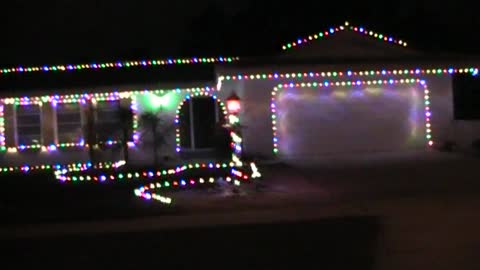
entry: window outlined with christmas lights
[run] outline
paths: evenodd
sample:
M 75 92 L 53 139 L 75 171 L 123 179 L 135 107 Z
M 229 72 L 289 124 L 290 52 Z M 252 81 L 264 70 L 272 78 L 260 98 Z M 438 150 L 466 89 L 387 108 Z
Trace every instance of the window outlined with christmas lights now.
M 55 140 L 56 144 L 60 146 L 66 145 L 73 144 L 72 146 L 78 143 L 80 146 L 84 141 L 84 130 L 85 118 L 82 105 L 80 102 L 69 102 L 71 103 L 64 102 L 58 103 L 53 101 L 52 104 L 55 109 L 56 124 L 54 128 L 55 130 Z
M 18 148 L 22 150 L 39 148 L 39 147 L 43 142 L 43 138 L 42 133 L 43 129 L 42 124 L 44 120 L 42 113 L 42 103 L 32 103 L 30 104 L 23 104 L 15 105 L 13 112 L 14 112 L 13 123 L 15 141 Z
M 5 121 L 6 117 L 5 112 L 5 106 L 15 105 L 23 105 L 38 104 L 39 106 L 46 105 L 54 107 L 59 103 L 80 103 L 82 107 L 91 102 L 96 102 L 124 100 L 130 100 L 130 106 L 133 116 L 132 137 L 132 141 L 128 142 L 130 147 L 134 146 L 140 141 L 139 126 L 139 113 L 137 99 L 138 95 L 148 94 L 181 93 L 185 92 L 189 95 L 198 95 L 199 93 L 215 91 L 214 87 L 207 86 L 203 87 L 184 88 L 141 90 L 136 90 L 117 92 L 108 91 L 92 93 L 61 95 L 36 96 L 30 97 L 26 96 L 20 97 L 10 97 L 0 99 L 0 151 L 6 151 L 12 153 L 27 149 L 41 149 L 41 151 L 55 151 L 59 148 L 74 147 L 89 147 L 85 141 L 66 143 L 56 143 L 49 145 L 36 144 L 34 145 L 26 145 L 21 147 L 17 146 L 7 146 L 5 140 Z
M 434 142 L 432 136 L 432 130 L 431 119 L 432 115 L 431 110 L 430 95 L 430 91 L 425 80 L 417 78 L 412 78 L 408 79 L 389 79 L 367 80 L 339 81 L 309 82 L 292 82 L 278 85 L 274 87 L 271 93 L 271 100 L 270 105 L 272 129 L 272 140 L 273 152 L 275 155 L 279 154 L 279 144 L 282 142 L 277 131 L 278 127 L 277 97 L 277 93 L 283 89 L 296 88 L 310 88 L 316 90 L 331 87 L 342 87 L 365 86 L 401 85 L 418 85 L 423 90 L 424 114 L 425 138 L 427 147 L 433 146 Z
M 41 107 L 46 106 L 51 106 L 55 115 L 55 120 L 58 115 L 57 109 L 58 104 L 79 104 L 80 113 L 82 118 L 84 117 L 84 108 L 88 102 L 107 102 L 118 101 L 122 99 L 129 99 L 129 93 L 121 93 L 115 92 L 113 93 L 85 94 L 66 95 L 64 96 L 55 95 L 53 96 L 35 97 L 7 98 L 2 100 L 5 105 L 13 104 L 14 107 L 21 106 L 31 106 L 33 105 Z M 28 149 L 39 149 L 43 151 L 55 151 L 59 148 L 76 147 L 84 147 L 88 146 L 85 142 L 83 138 L 85 134 L 82 126 L 82 139 L 69 142 L 62 142 L 58 141 L 58 122 L 54 126 L 53 135 L 55 143 L 48 145 L 41 142 L 34 144 L 22 144 L 16 140 L 16 147 L 1 148 L 13 153 L 19 150 L 22 151 Z M 13 128 L 17 131 L 16 114 L 14 118 Z M 133 128 L 134 135 L 137 131 L 135 128 L 139 125 L 134 121 Z M 135 116 L 133 120 L 137 120 Z M 134 114 L 137 111 L 133 110 Z M 108 144 L 113 145 L 114 143 Z
M 176 146 L 175 151 L 178 153 L 185 150 L 190 151 L 196 150 L 194 136 L 194 130 L 193 115 L 192 100 L 196 98 L 210 98 L 214 100 L 215 108 L 214 110 L 215 114 L 215 124 L 222 122 L 226 123 L 228 116 L 227 110 L 225 105 L 223 101 L 212 91 L 202 91 L 185 95 L 184 97 L 177 107 L 175 118 L 175 136 Z M 183 124 L 181 120 L 182 116 L 181 114 L 183 108 L 187 101 L 188 103 L 188 113 L 189 127 L 188 132 L 189 130 L 188 138 L 190 139 L 190 142 L 188 143 L 189 147 L 182 147 L 182 137 L 187 137 L 187 136 L 183 134 L 182 125 Z

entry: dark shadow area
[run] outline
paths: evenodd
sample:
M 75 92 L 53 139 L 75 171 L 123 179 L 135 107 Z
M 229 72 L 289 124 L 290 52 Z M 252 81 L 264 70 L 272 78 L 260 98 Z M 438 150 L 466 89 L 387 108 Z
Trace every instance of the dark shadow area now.
M 318 220 L 306 222 L 254 225 L 222 226 L 217 227 L 176 230 L 169 230 L 154 232 L 83 236 L 29 240 L 3 241 L 2 246 L 8 249 L 1 253 L 6 259 L 1 265 L 9 265 L 5 269 L 16 269 L 42 266 L 66 269 L 112 269 L 118 267 L 122 269 L 154 268 L 159 269 L 373 269 L 379 226 L 378 219 L 371 217 L 360 218 L 349 218 Z
M 19 224 L 38 224 L 52 222 L 67 222 L 120 219 L 145 216 L 173 214 L 181 212 L 178 208 L 173 205 L 169 207 L 153 202 L 147 202 L 134 196 L 133 189 L 146 182 L 131 180 L 108 182 L 102 184 L 77 182 L 78 183 L 61 183 L 53 178 L 51 173 L 27 175 L 20 174 L 0 177 L 2 184 L 0 191 L 0 212 L 2 216 L 1 226 L 7 227 Z

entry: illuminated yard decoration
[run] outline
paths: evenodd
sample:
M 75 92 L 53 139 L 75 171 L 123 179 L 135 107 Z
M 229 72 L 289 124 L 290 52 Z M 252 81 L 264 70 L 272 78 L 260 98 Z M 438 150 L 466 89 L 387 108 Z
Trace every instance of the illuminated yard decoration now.
M 54 164 L 32 165 L 8 166 L 4 167 L 0 167 L 0 173 L 13 173 L 17 172 L 28 173 L 38 171 L 48 171 L 53 170 L 60 173 L 64 170 L 71 171 L 69 172 L 76 171 L 80 171 L 85 170 L 92 167 L 97 168 L 108 168 L 119 167 L 124 163 L 120 162 L 104 162 L 93 165 L 93 164 L 89 162 L 85 163 L 81 163 L 63 164 Z
M 304 44 L 310 43 L 315 40 L 326 38 L 339 32 L 346 31 L 352 31 L 358 33 L 362 35 L 371 37 L 376 39 L 382 41 L 395 44 L 403 47 L 407 47 L 407 43 L 399 39 L 372 31 L 359 26 L 352 26 L 347 22 L 344 23 L 346 24 L 335 27 L 330 28 L 326 31 L 321 32 L 313 34 L 307 37 L 298 39 L 294 42 L 288 43 L 282 46 L 283 51 L 284 50 L 292 49 Z
M 280 142 L 278 137 L 277 128 L 277 92 L 283 89 L 294 88 L 313 88 L 315 89 L 331 87 L 348 87 L 355 86 L 386 85 L 396 85 L 401 84 L 418 85 L 424 90 L 424 104 L 426 140 L 428 146 L 432 146 L 434 143 L 432 136 L 431 121 L 430 94 L 425 80 L 419 79 L 390 79 L 386 80 L 366 80 L 344 81 L 336 81 L 331 82 L 327 81 L 323 82 L 293 83 L 280 84 L 273 89 L 272 92 L 271 105 L 270 105 L 272 114 L 271 116 L 272 120 L 273 142 L 273 152 L 278 155 L 278 147 Z
M 175 119 L 176 130 L 175 131 L 176 149 L 175 149 L 178 154 L 181 150 L 181 144 L 180 123 L 180 113 L 181 109 L 185 102 L 189 101 L 192 98 L 197 97 L 208 96 L 214 99 L 218 104 L 224 118 L 227 119 L 227 112 L 225 104 L 214 94 L 214 88 L 210 88 L 212 89 L 205 89 L 205 91 L 200 91 L 189 94 L 187 94 L 177 107 Z
M 246 180 L 258 178 L 261 176 L 254 162 L 250 163 L 250 168 L 252 172 L 250 175 L 246 170 L 239 168 L 235 168 L 235 164 L 233 162 L 227 163 L 221 163 L 209 162 L 207 163 L 193 163 L 177 166 L 169 169 L 153 170 L 145 170 L 126 172 L 103 172 L 91 173 L 87 171 L 92 166 L 91 163 L 80 164 L 68 167 L 55 167 L 56 171 L 55 172 L 56 178 L 62 182 L 90 181 L 107 182 L 118 180 L 148 179 L 152 180 L 169 176 L 174 176 L 187 171 L 196 170 L 209 170 L 213 171 L 218 170 L 228 170 L 230 174 L 237 176 L 242 180 Z M 125 161 L 116 161 L 118 162 L 101 163 L 93 168 L 106 169 L 112 168 L 117 169 L 124 165 Z M 180 183 L 173 181 L 172 183 L 165 179 L 164 186 L 176 186 Z
M 22 67 L 22 66 L 7 68 L 0 68 L 0 74 L 17 73 L 46 72 L 65 72 L 89 69 L 97 70 L 102 69 L 119 69 L 137 67 L 144 67 L 163 66 L 174 65 L 191 64 L 214 63 L 228 63 L 238 61 L 240 57 L 232 57 L 200 58 L 194 57 L 192 58 L 171 59 L 155 60 L 151 59 L 149 60 L 127 61 L 121 61 L 101 63 L 81 64 L 50 65 Z
M 63 171 L 57 175 L 57 179 L 63 182 L 80 181 L 86 180 L 87 181 L 95 181 L 102 182 L 120 180 L 145 179 L 155 179 L 178 174 L 184 172 L 188 170 L 201 169 L 207 169 L 211 170 L 220 169 L 226 169 L 233 166 L 233 163 L 215 163 L 212 162 L 208 163 L 203 163 L 187 164 L 168 169 L 156 170 L 144 170 L 128 172 L 101 172 L 97 173 L 81 172 L 75 174 L 71 174 L 67 175 L 67 174 L 73 171 Z
M 161 195 L 156 191 L 158 190 L 175 189 L 180 190 L 192 187 L 198 186 L 202 186 L 213 185 L 218 182 L 221 181 L 222 177 L 199 177 L 195 178 L 183 178 L 174 181 L 154 182 L 141 186 L 134 190 L 134 194 L 138 197 L 148 200 L 156 200 L 164 204 L 171 204 L 173 200 L 169 197 Z M 241 182 L 226 175 L 225 182 L 232 183 L 236 186 L 240 186 Z M 232 174 L 238 174 L 242 175 L 242 173 L 233 169 L 232 170 Z

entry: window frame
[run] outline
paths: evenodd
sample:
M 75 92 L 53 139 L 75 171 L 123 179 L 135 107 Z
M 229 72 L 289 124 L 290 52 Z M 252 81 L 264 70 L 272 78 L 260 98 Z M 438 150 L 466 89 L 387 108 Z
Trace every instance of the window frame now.
M 14 104 L 14 110 L 13 108 L 14 118 L 13 116 L 14 122 L 14 132 L 15 144 L 17 148 L 18 149 L 22 151 L 24 150 L 31 149 L 38 149 L 42 148 L 43 144 L 43 120 L 44 122 L 43 116 L 42 103 L 40 102 L 33 102 L 31 103 L 22 103 Z M 18 108 L 22 106 L 24 107 L 27 106 L 38 106 L 39 112 L 39 129 L 40 127 L 39 138 L 40 140 L 38 144 L 20 144 L 19 137 L 19 119 Z

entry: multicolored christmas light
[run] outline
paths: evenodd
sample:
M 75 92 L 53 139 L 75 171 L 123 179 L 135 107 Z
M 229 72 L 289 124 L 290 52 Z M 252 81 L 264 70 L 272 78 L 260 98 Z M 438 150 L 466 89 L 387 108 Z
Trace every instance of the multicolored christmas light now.
M 300 83 L 293 83 L 280 84 L 272 89 L 271 105 L 272 121 L 273 143 L 273 152 L 278 155 L 279 149 L 278 151 L 279 140 L 277 130 L 277 92 L 283 89 L 294 88 L 313 88 L 315 89 L 333 87 L 346 87 L 359 86 L 382 85 L 394 85 L 403 84 L 418 85 L 423 89 L 424 99 L 424 104 L 426 140 L 428 146 L 433 146 L 434 142 L 432 137 L 431 120 L 431 115 L 432 115 L 430 107 L 431 105 L 429 91 L 425 80 L 414 78 L 409 79 L 400 79 L 366 80 L 344 81 L 332 81 Z
M 222 169 L 226 169 L 233 166 L 233 163 L 216 163 L 211 162 L 207 163 L 197 163 L 187 164 L 168 169 L 156 170 L 144 170 L 128 172 L 97 172 L 93 173 L 87 172 L 82 172 L 74 174 L 70 174 L 72 171 L 65 170 L 58 174 L 57 175 L 57 179 L 63 182 L 89 181 L 102 182 L 120 180 L 147 179 L 152 179 L 161 178 L 182 173 L 188 170 L 203 169 L 215 170 Z M 119 168 L 120 166 L 114 167 Z
M 407 43 L 399 39 L 369 30 L 365 29 L 364 27 L 358 26 L 352 26 L 347 22 L 344 23 L 346 24 L 335 27 L 331 27 L 326 31 L 324 31 L 310 35 L 307 37 L 298 39 L 294 42 L 288 43 L 282 46 L 282 49 L 285 50 L 292 49 L 319 39 L 326 38 L 339 32 L 346 31 L 350 31 L 374 38 L 378 40 L 398 45 L 403 47 L 407 47 Z
M 0 151 L 4 151 L 6 150 L 5 131 L 5 123 L 4 110 L 4 106 L 2 105 L 0 105 Z
M 230 171 L 232 177 L 228 176 L 222 177 L 211 177 L 181 178 L 178 180 L 158 182 L 154 182 L 140 186 L 140 187 L 134 190 L 134 194 L 138 197 L 143 198 L 147 200 L 156 200 L 162 203 L 167 204 L 172 204 L 172 198 L 164 196 L 159 194 L 156 190 L 171 189 L 181 189 L 203 185 L 211 185 L 216 183 L 224 179 L 228 183 L 232 183 L 236 186 L 239 186 L 241 184 L 241 180 L 246 181 L 249 179 L 253 179 L 261 177 L 261 175 L 256 166 L 255 163 L 251 162 L 250 167 L 252 173 L 249 177 L 245 171 L 237 169 L 232 167 Z
M 104 162 L 98 163 L 94 165 L 89 162 L 84 163 L 58 164 L 26 165 L 28 164 L 17 166 L 12 166 L 0 167 L 0 173 L 14 173 L 18 172 L 27 173 L 38 171 L 50 171 L 52 170 L 56 173 L 61 172 L 66 169 L 68 172 L 79 171 L 85 170 L 89 168 L 116 168 L 121 166 L 123 162 Z
M 466 67 L 462 68 L 444 67 L 440 67 L 438 68 L 432 68 L 394 69 L 362 70 L 364 71 L 345 70 L 343 71 L 331 71 L 315 72 L 311 71 L 305 72 L 279 73 L 267 73 L 245 74 L 222 75 L 219 77 L 219 81 L 226 80 L 226 81 L 247 80 L 282 80 L 326 78 L 343 78 L 375 76 L 386 76 L 390 77 L 397 76 L 404 76 L 435 75 L 439 75 L 454 74 L 458 73 L 462 74 L 466 74 L 470 73 L 474 76 L 478 74 L 479 67 Z M 219 85 L 223 85 L 220 82 Z
M 191 58 L 183 58 L 171 59 L 155 60 L 151 59 L 147 60 L 127 61 L 121 61 L 100 63 L 80 64 L 51 65 L 35 66 L 20 66 L 8 68 L 0 68 L 0 75 L 11 73 L 21 73 L 44 72 L 70 72 L 80 70 L 87 70 L 91 69 L 95 70 L 106 69 L 118 69 L 138 67 L 143 67 L 166 66 L 172 65 L 193 64 L 218 63 L 228 63 L 238 61 L 239 57 L 214 57 L 204 58 L 193 57 Z

